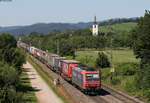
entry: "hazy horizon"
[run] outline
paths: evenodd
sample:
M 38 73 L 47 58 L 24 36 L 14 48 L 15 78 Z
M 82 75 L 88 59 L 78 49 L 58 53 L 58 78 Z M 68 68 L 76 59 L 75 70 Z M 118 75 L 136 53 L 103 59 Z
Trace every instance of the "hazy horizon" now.
M 85 22 L 80 21 L 78 22 L 37 22 L 30 24 L 16 25 L 7 25 L 9 26 L 5 25 L 7 26 L 1 26 L 0 24 L 0 27 L 13 27 L 17 26 L 15 27 L 20 26 L 29 26 L 37 24 L 46 24 L 55 23 L 53 24 L 57 23 L 61 23 L 65 24 L 63 23 L 72 24 L 85 23 L 94 22 L 92 21 L 83 21 Z M 118 18 L 109 18 L 111 19 L 106 19 L 99 21 L 96 22 L 101 22 L 106 21 L 112 19 L 120 19 Z M 130 17 L 133 18 L 137 18 L 135 17 Z M 127 19 L 129 18 L 124 18 L 126 19 Z M 94 21 L 94 16 L 93 19 Z M 122 19 L 123 19 L 123 18 L 119 18 Z
M 140 17 L 144 15 L 145 10 L 150 10 L 150 5 L 149 7 L 150 1 L 148 0 L 124 0 L 126 1 L 115 0 L 109 1 L 111 0 L 81 0 L 54 0 L 56 1 L 50 0 L 22 0 L 13 0 L 10 2 L 3 0 L 4 1 L 0 1 L 0 10 L 1 14 L 0 23 L 0 27 L 11 26 L 19 26 L 30 25 L 38 23 L 70 23 L 87 22 L 92 22 L 95 15 L 97 16 L 97 21 L 101 21 L 110 19 L 115 18 L 123 18 Z

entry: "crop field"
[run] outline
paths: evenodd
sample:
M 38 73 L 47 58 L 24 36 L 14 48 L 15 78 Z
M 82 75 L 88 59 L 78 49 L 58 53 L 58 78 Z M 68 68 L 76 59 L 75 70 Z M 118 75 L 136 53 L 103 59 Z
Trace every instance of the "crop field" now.
M 123 63 L 136 63 L 140 60 L 136 59 L 136 57 L 134 55 L 132 50 L 126 49 L 124 50 L 114 50 L 112 51 L 113 57 L 112 61 L 114 65 L 120 64 Z M 77 58 L 76 56 L 76 60 L 82 61 L 81 62 L 89 65 L 90 66 L 95 66 L 95 62 L 97 57 L 98 57 L 98 52 L 100 51 L 77 51 L 76 54 Z M 111 54 L 110 50 L 107 50 L 103 52 L 106 53 L 108 56 L 110 61 L 110 56 Z

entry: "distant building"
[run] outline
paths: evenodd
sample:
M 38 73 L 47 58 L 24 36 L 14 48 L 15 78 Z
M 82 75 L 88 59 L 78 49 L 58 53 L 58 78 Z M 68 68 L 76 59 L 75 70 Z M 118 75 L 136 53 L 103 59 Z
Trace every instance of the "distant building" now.
M 94 18 L 94 22 L 92 28 L 92 35 L 94 36 L 98 36 L 99 32 L 99 27 L 96 21 L 96 15 Z

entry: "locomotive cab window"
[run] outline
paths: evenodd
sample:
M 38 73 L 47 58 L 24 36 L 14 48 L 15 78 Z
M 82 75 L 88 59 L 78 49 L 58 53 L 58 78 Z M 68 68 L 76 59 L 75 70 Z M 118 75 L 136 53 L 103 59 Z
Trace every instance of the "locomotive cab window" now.
M 86 80 L 89 81 L 96 81 L 100 79 L 99 74 L 94 73 L 96 74 L 88 73 L 86 75 Z

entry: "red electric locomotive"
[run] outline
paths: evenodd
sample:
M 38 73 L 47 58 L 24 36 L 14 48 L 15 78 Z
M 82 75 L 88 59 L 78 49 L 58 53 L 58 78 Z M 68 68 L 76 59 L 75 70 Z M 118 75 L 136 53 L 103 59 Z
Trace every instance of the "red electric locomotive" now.
M 79 66 L 74 67 L 72 73 L 72 83 L 79 87 L 82 91 L 86 93 L 91 92 L 98 93 L 101 87 L 100 75 L 99 71 L 98 71 L 93 68 L 82 65 L 77 65 Z

